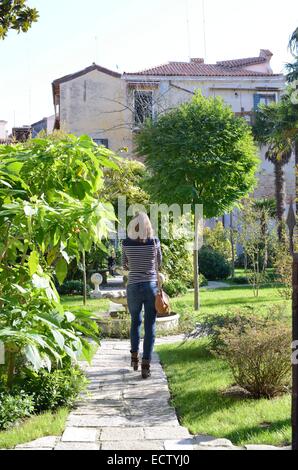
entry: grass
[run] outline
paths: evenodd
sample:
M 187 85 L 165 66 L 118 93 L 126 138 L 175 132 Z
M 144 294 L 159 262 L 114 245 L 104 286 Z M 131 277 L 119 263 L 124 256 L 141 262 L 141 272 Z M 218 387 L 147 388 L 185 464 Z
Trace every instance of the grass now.
M 74 312 L 80 310 L 85 309 L 96 314 L 97 313 L 102 313 L 108 311 L 110 301 L 106 299 L 92 299 L 88 298 L 86 306 L 83 305 L 83 297 L 78 295 L 73 296 L 67 295 L 63 295 L 65 296 L 61 296 L 61 301 L 64 307 L 69 309 L 69 310 Z
M 270 306 L 277 304 L 284 305 L 287 314 L 290 315 L 291 302 L 283 300 L 280 296 L 277 289 L 273 287 L 261 287 L 258 297 L 254 297 L 252 287 L 248 286 L 242 287 L 235 287 L 237 286 L 220 289 L 211 289 L 201 288 L 201 307 L 199 316 L 206 314 L 218 314 L 223 313 L 234 307 L 241 307 L 249 305 L 257 307 L 261 315 Z M 193 293 L 190 292 L 182 296 L 174 298 L 171 303 L 172 309 L 178 313 L 193 313 Z
M 256 306 L 262 311 L 266 309 L 266 307 L 276 303 L 284 304 L 287 311 L 290 313 L 290 301 L 285 301 L 280 296 L 276 287 L 270 287 L 266 286 L 261 288 L 258 297 L 254 297 L 252 287 L 250 286 L 230 286 L 230 287 L 219 289 L 213 289 L 201 288 L 201 307 L 200 314 L 213 313 L 217 314 L 225 311 L 232 307 L 240 307 L 248 304 Z M 110 301 L 105 299 L 88 299 L 86 307 L 83 307 L 82 296 L 62 296 L 62 305 L 72 311 L 76 311 L 85 308 L 90 311 L 96 313 L 100 313 L 108 311 Z M 193 308 L 193 292 L 189 291 L 187 294 L 171 299 L 171 303 L 172 309 L 178 313 L 194 313 Z
M 62 408 L 55 412 L 46 412 L 42 414 L 31 417 L 22 422 L 17 426 L 10 430 L 0 432 L 0 449 L 9 449 L 13 448 L 17 445 L 30 442 L 38 438 L 46 436 L 59 436 L 63 433 L 69 412 L 68 408 Z
M 181 346 L 173 345 L 164 345 L 157 348 L 166 373 L 168 377 L 174 405 L 177 411 L 183 426 L 187 427 L 192 434 L 205 434 L 220 438 L 226 438 L 232 441 L 235 445 L 256 444 L 264 444 L 280 446 L 289 444 L 291 440 L 290 412 L 291 404 L 290 396 L 286 395 L 272 400 L 235 399 L 224 396 L 220 393 L 233 383 L 233 379 L 227 365 L 222 361 L 210 355 L 207 347 L 208 339 L 188 342 Z

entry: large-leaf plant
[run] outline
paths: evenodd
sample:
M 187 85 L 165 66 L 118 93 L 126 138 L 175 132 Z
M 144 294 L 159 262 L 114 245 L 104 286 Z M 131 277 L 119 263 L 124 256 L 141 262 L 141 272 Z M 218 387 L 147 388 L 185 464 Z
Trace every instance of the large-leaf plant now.
M 96 196 L 103 185 L 103 168 L 117 168 L 116 157 L 106 149 L 96 146 L 89 137 L 60 136 L 51 138 L 35 139 L 26 144 L 0 147 L 0 340 L 5 344 L 8 384 L 12 386 L 17 360 L 22 357 L 36 370 L 43 367 L 62 366 L 64 359 L 76 359 L 82 355 L 90 361 L 92 349 L 88 338 L 98 339 L 98 328 L 87 313 L 64 312 L 53 281 L 54 274 L 60 283 L 65 279 L 70 260 L 76 258 L 79 262 L 82 251 L 88 251 L 94 243 L 103 250 L 102 240 L 108 236 L 111 223 L 115 218 L 112 206 L 99 200 Z

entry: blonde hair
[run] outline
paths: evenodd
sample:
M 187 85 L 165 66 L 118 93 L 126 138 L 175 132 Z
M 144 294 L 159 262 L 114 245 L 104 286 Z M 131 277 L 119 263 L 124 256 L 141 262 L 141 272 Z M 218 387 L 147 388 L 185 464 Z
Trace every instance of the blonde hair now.
M 131 221 L 128 226 L 127 232 L 130 239 L 137 239 L 143 242 L 145 242 L 149 239 L 153 238 L 154 234 L 153 228 L 150 220 L 148 216 L 145 212 L 138 212 Z

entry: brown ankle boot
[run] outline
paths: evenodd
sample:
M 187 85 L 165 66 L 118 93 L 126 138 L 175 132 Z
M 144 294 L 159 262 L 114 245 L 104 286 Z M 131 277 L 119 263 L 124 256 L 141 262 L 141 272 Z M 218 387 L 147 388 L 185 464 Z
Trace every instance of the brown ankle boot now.
M 142 362 L 142 378 L 145 379 L 146 379 L 151 376 L 150 367 L 150 361 L 148 360 L 143 359 Z
M 133 367 L 134 371 L 137 371 L 138 370 L 139 362 L 139 357 L 138 352 L 131 352 L 131 367 Z

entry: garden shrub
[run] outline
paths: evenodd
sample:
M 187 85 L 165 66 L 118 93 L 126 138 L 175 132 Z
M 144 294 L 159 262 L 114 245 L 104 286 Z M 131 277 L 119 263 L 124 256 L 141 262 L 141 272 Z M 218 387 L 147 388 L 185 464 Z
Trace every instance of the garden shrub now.
M 200 249 L 199 254 L 199 268 L 201 273 L 209 280 L 223 280 L 228 278 L 231 274 L 231 267 L 228 261 L 218 252 L 207 246 L 205 246 Z
M 164 283 L 163 288 L 166 293 L 171 297 L 175 297 L 187 293 L 187 289 L 186 285 L 177 279 L 178 280 L 173 279 L 168 281 Z
M 15 424 L 20 420 L 24 418 L 28 417 L 33 413 L 34 409 L 34 401 L 32 396 L 30 396 L 23 391 L 19 391 L 18 393 L 9 394 L 4 391 L 0 391 L 0 429 L 5 430 L 11 427 Z
M 204 228 L 204 245 L 211 247 L 215 251 L 221 254 L 226 260 L 231 261 L 232 257 L 232 249 L 229 230 L 225 228 L 221 222 L 218 222 L 212 230 L 209 226 Z
M 79 280 L 69 280 L 64 282 L 61 286 L 57 285 L 57 290 L 60 295 L 83 295 L 84 290 L 84 286 L 83 281 Z M 90 286 L 87 285 L 87 292 L 90 292 Z
M 221 329 L 218 339 L 219 346 L 217 348 L 216 353 L 227 362 L 232 372 L 234 378 L 237 385 L 248 391 L 255 398 L 272 398 L 281 394 L 289 390 L 291 379 L 291 363 L 290 359 L 291 347 L 291 330 L 290 325 L 276 320 L 260 319 L 255 318 L 245 324 L 241 322 L 232 326 Z
M 208 281 L 205 276 L 201 273 L 199 275 L 199 283 L 200 287 L 203 287 L 208 286 Z
M 173 237 L 162 241 L 162 253 L 163 257 L 162 264 L 162 272 L 166 274 L 168 281 L 179 280 L 179 282 L 190 288 L 193 287 L 193 266 L 192 253 L 185 249 L 185 238 L 177 238 Z
M 198 326 L 198 330 L 197 334 L 201 336 L 208 336 L 210 341 L 210 350 L 217 351 L 223 344 L 221 335 L 222 329 L 229 329 L 235 326 L 239 327 L 243 332 L 246 326 L 254 323 L 256 319 L 256 315 L 253 308 L 249 307 L 243 307 L 238 309 L 229 309 L 226 313 L 220 314 L 213 314 L 205 315 L 202 320 Z
M 247 285 L 249 284 L 249 280 L 248 277 L 244 276 L 238 276 L 233 279 L 233 283 L 239 285 Z
M 33 396 L 35 411 L 39 412 L 47 410 L 53 410 L 61 406 L 71 407 L 80 393 L 86 388 L 88 382 L 83 372 L 77 367 L 71 367 L 73 368 L 61 369 L 62 370 L 57 369 L 50 372 L 42 368 L 37 374 L 32 371 L 27 371 L 27 375 L 25 376 L 22 384 L 22 388 L 27 393 Z

